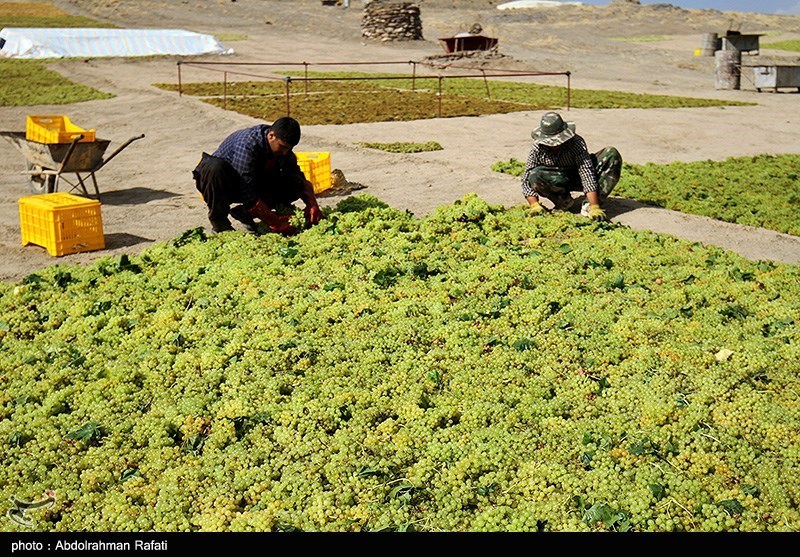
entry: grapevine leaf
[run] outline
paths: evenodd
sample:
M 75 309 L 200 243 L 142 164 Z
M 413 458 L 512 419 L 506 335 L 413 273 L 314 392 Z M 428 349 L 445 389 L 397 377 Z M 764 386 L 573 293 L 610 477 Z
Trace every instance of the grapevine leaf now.
M 389 499 L 393 500 L 397 500 L 410 501 L 414 488 L 412 484 L 408 482 L 402 482 L 401 484 L 396 486 L 390 491 L 389 495 Z
M 583 520 L 588 526 L 593 526 L 601 521 L 607 528 L 618 531 L 623 532 L 629 531 L 631 527 L 630 520 L 630 515 L 627 511 L 619 510 L 613 510 L 607 503 L 597 503 L 588 509 L 584 511 Z
M 532 340 L 524 337 L 515 341 L 512 346 L 516 350 L 521 352 L 524 351 L 532 350 L 536 348 L 536 343 Z
M 299 250 L 293 247 L 282 247 L 278 249 L 279 255 L 285 258 L 290 258 L 298 254 Z
M 611 386 L 609 382 L 606 377 L 601 377 L 598 381 L 598 388 L 597 393 L 601 395 L 604 390 L 604 389 L 608 388 Z
M 278 532 L 295 532 L 293 533 L 303 532 L 303 530 L 298 527 L 289 524 L 283 523 L 277 523 L 275 526 L 275 530 Z
M 492 482 L 492 483 L 474 488 L 477 494 L 483 496 L 488 496 L 495 492 L 498 487 L 496 483 Z
M 656 500 L 656 501 L 660 501 L 664 498 L 665 494 L 665 489 L 662 485 L 658 484 L 648 484 L 648 486 Z
M 119 259 L 117 265 L 117 271 L 129 271 L 136 274 L 141 272 L 141 267 L 137 264 L 131 262 L 129 256 L 126 254 L 122 254 Z
M 98 440 L 102 435 L 100 426 L 94 422 L 88 422 L 79 428 L 67 434 L 65 438 L 76 441 L 85 441 L 89 442 Z
M 731 274 L 736 280 L 743 281 L 748 281 L 752 280 L 756 275 L 752 272 L 748 271 L 744 271 L 736 266 L 731 269 Z
M 21 432 L 15 432 L 10 436 L 8 440 L 8 444 L 13 447 L 21 447 L 34 438 L 33 436 L 27 433 Z
M 199 227 L 187 230 L 172 242 L 174 247 L 181 247 L 189 243 L 196 241 L 201 242 L 206 241 L 207 238 L 202 227 Z
M 42 281 L 41 277 L 37 274 L 33 273 L 23 278 L 22 284 L 27 285 L 39 285 Z
M 720 501 L 716 504 L 721 507 L 730 515 L 741 515 L 744 510 L 744 508 L 740 502 L 736 499 L 731 499 L 727 500 Z
M 60 270 L 55 273 L 53 277 L 53 281 L 54 285 L 60 288 L 63 288 L 69 284 L 74 281 L 74 280 L 70 272 Z
M 207 436 L 206 434 L 200 433 L 196 433 L 186 437 L 182 444 L 182 451 L 192 454 L 199 454 L 201 451 Z
M 137 477 L 142 477 L 142 475 L 138 468 L 133 467 L 129 467 L 124 470 L 121 475 L 120 481 L 124 482 L 130 479 Z
M 603 286 L 605 286 L 614 289 L 619 289 L 621 290 L 625 288 L 625 278 L 623 274 L 619 274 L 608 280 L 603 282 Z
M 741 487 L 742 492 L 746 495 L 750 495 L 756 498 L 760 497 L 760 490 L 757 486 L 749 484 L 743 484 Z
M 401 270 L 394 266 L 389 266 L 387 268 L 377 272 L 373 279 L 374 283 L 384 288 L 388 288 L 394 285 L 402 274 Z
M 720 314 L 731 319 L 744 320 L 749 314 L 748 310 L 740 304 L 729 304 L 721 310 L 718 310 Z
M 588 526 L 592 526 L 599 522 L 603 522 L 605 524 L 612 520 L 614 513 L 613 509 L 606 503 L 596 503 L 584 511 L 583 520 Z
M 378 476 L 382 474 L 378 469 L 367 466 L 363 466 L 356 474 L 357 477 Z

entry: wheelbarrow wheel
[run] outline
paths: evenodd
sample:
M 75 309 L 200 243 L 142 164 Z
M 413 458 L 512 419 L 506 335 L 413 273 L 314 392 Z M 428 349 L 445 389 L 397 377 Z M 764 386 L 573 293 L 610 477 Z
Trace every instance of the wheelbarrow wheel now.
M 55 190 L 56 176 L 43 173 L 43 168 L 28 161 L 26 161 L 26 168 L 29 173 L 29 187 L 30 191 L 36 194 L 49 193 L 53 193 Z

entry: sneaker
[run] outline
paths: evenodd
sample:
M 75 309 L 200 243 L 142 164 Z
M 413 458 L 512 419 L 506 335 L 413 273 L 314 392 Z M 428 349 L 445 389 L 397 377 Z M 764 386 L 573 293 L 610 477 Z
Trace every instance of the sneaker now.
M 258 228 L 256 223 L 252 216 L 245 210 L 243 205 L 238 205 L 231 208 L 230 213 L 231 217 L 243 224 L 247 230 L 252 233 L 258 233 Z
M 575 200 L 572 196 L 568 194 L 564 197 L 559 197 L 554 199 L 553 202 L 555 209 L 561 211 L 569 211 L 573 207 Z

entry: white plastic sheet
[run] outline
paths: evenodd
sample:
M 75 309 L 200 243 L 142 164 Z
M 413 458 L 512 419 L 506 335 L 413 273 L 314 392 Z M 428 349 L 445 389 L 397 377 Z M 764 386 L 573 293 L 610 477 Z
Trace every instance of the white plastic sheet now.
M 0 30 L 0 56 L 25 59 L 60 58 L 128 57 L 135 56 L 170 55 L 231 54 L 234 50 L 226 48 L 213 36 L 177 29 L 117 29 L 95 28 L 17 28 L 9 27 Z
M 556 7 L 562 5 L 580 5 L 584 3 L 580 2 L 563 1 L 549 0 L 518 0 L 499 4 L 496 8 L 500 10 L 515 9 L 537 8 L 544 7 Z

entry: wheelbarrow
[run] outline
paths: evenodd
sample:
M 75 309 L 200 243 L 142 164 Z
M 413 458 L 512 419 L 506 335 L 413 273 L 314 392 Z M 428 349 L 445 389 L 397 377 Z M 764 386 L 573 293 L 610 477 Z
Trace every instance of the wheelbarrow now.
M 26 139 L 26 132 L 0 131 L 0 136 L 4 137 L 22 153 L 26 160 L 26 170 L 21 172 L 28 176 L 30 190 L 34 193 L 56 193 L 61 180 L 70 186 L 70 193 L 80 188 L 85 196 L 92 196 L 87 189 L 87 182 L 90 178 L 96 197 L 100 196 L 95 174 L 112 159 L 134 141 L 144 138 L 144 134 L 130 138 L 107 157 L 103 157 L 110 143 L 109 140 L 98 139 L 82 143 L 83 135 L 78 135 L 69 143 L 42 143 Z M 76 175 L 68 178 L 67 173 Z

